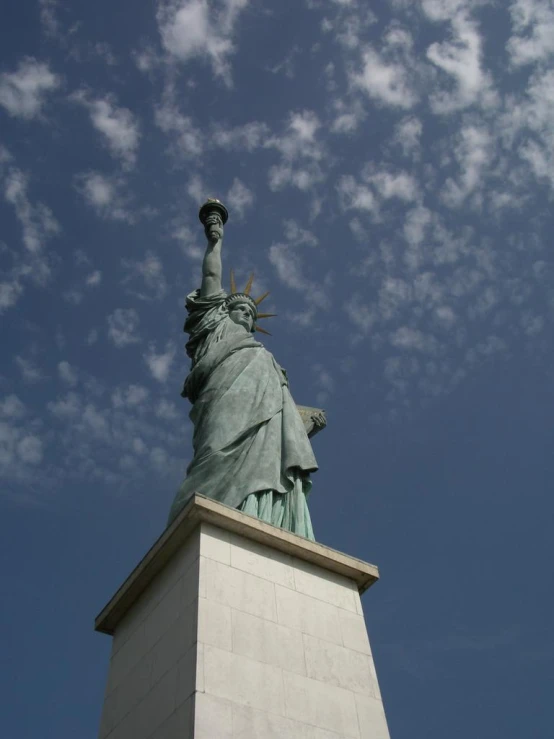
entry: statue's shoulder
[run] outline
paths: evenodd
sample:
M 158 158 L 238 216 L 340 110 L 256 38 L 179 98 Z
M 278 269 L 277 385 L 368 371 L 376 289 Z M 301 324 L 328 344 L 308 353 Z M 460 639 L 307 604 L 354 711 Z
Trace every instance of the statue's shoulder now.
M 227 294 L 223 289 L 211 295 L 201 295 L 200 289 L 197 289 L 186 296 L 185 307 L 189 313 L 198 312 L 205 312 L 215 308 L 219 308 L 223 306 L 227 297 Z

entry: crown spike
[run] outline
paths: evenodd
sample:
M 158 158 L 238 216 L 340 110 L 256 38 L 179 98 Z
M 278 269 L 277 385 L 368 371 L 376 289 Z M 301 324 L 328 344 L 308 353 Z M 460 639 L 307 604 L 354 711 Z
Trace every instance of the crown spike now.
M 254 278 L 254 272 L 252 272 L 249 278 L 246 286 L 244 290 L 245 295 L 250 295 L 250 293 L 252 286 Z
M 259 305 L 270 293 L 270 291 L 268 291 L 256 299 L 254 301 L 256 305 Z
M 271 333 L 259 326 L 255 325 L 255 331 L 271 336 Z
M 258 319 L 262 319 L 272 317 L 276 317 L 277 315 L 278 314 L 266 313 L 258 313 L 257 315 Z
M 235 280 L 234 270 L 232 269 L 231 268 L 230 275 L 230 284 L 231 294 L 237 293 L 236 281 Z

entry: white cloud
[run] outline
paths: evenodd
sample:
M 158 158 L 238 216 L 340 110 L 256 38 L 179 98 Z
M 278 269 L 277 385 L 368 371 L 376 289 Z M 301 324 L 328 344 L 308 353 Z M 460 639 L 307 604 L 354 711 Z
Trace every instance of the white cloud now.
M 436 348 L 436 341 L 432 336 L 425 334 L 421 331 L 407 326 L 404 326 L 392 332 L 389 338 L 391 344 L 397 348 L 407 350 L 414 350 L 426 353 L 434 353 Z
M 545 321 L 544 317 L 533 313 L 531 310 L 527 310 L 521 315 L 520 324 L 525 334 L 529 337 L 534 337 L 543 331 L 545 325 Z
M 83 89 L 71 95 L 71 99 L 86 107 L 89 112 L 93 126 L 102 136 L 112 155 L 123 163 L 125 167 L 130 168 L 134 166 L 140 137 L 140 128 L 133 113 L 127 108 L 117 106 L 115 96 L 111 95 L 95 98 Z
M 305 244 L 309 246 L 317 246 L 318 242 L 318 238 L 310 231 L 299 226 L 297 222 L 293 220 L 285 220 L 283 224 L 284 228 L 285 238 L 289 244 L 297 245 L 301 245 Z
M 85 284 L 89 287 L 96 287 L 101 284 L 102 278 L 102 272 L 99 270 L 95 270 L 89 274 L 85 280 Z
M 315 384 L 318 389 L 316 396 L 316 402 L 320 405 L 324 405 L 334 391 L 335 387 L 335 382 L 329 370 L 320 364 L 316 364 L 313 368 L 315 375 Z
M 311 324 L 318 310 L 327 310 L 330 304 L 328 292 L 329 285 L 328 280 L 324 279 L 318 283 L 309 279 L 305 272 L 302 260 L 297 248 L 300 242 L 296 240 L 296 244 L 275 243 L 270 246 L 268 258 L 281 282 L 289 288 L 299 293 L 305 302 L 305 306 L 302 311 L 290 316 L 298 325 L 307 325 Z
M 269 127 L 264 123 L 253 121 L 245 124 L 233 127 L 220 124 L 215 124 L 212 136 L 212 142 L 218 147 L 230 150 L 246 151 L 250 152 L 264 145 L 265 141 L 269 136 L 270 132 Z
M 18 279 L 17 278 L 10 281 L 6 281 L 0 282 L 0 313 L 2 313 L 15 305 L 23 293 L 23 288 Z
M 41 439 L 34 435 L 27 435 L 20 439 L 17 444 L 17 451 L 18 455 L 23 462 L 28 464 L 39 465 L 43 458 L 43 443 Z
M 32 429 L 28 430 L 26 427 L 17 425 L 11 418 L 7 420 L 0 422 L 0 470 L 4 481 L 11 479 L 27 483 L 32 475 L 29 466 L 33 467 L 38 465 L 43 459 L 43 442 Z
M 371 98 L 381 103 L 395 107 L 407 109 L 413 107 L 417 100 L 417 95 L 410 85 L 407 71 L 404 65 L 396 61 L 387 61 L 373 49 L 367 49 L 363 55 L 362 71 L 352 77 L 352 82 L 366 93 Z
M 276 148 L 281 154 L 281 162 L 269 168 L 269 185 L 272 190 L 280 190 L 287 186 L 292 186 L 304 191 L 309 191 L 325 178 L 321 163 L 325 156 L 325 149 L 318 137 L 318 132 L 321 127 L 321 123 L 318 117 L 313 111 L 306 110 L 299 112 L 294 112 L 290 114 L 285 132 L 280 136 L 273 136 L 266 140 L 264 146 L 268 148 Z
M 554 52 L 554 7 L 551 0 L 514 0 L 509 8 L 512 18 L 513 34 L 508 42 L 507 47 L 512 63 L 516 66 L 522 66 L 528 64 L 547 60 Z
M 187 223 L 183 223 L 176 219 L 173 225 L 171 233 L 171 237 L 177 241 L 185 255 L 196 262 L 198 262 L 203 259 L 205 248 L 203 241 L 203 235 L 198 233 L 198 230 L 193 230 Z
M 554 119 L 554 69 L 543 69 L 539 67 L 530 78 L 525 94 L 509 96 L 506 101 L 506 109 L 500 121 L 500 130 L 504 147 L 510 151 L 516 149 L 522 159 L 537 179 L 547 182 L 554 188 L 554 133 L 552 123 Z M 529 187 L 524 181 L 524 188 Z
M 174 404 L 162 398 L 156 406 L 155 411 L 156 416 L 162 419 L 169 420 L 176 420 L 179 416 Z
M 153 48 L 149 46 L 145 46 L 139 50 L 132 51 L 132 56 L 138 69 L 142 72 L 147 73 L 158 67 L 161 61 Z
M 82 414 L 82 406 L 78 395 L 73 392 L 69 392 L 64 398 L 60 398 L 56 401 L 50 401 L 47 405 L 48 410 L 56 417 L 62 419 L 71 419 L 76 418 Z
M 74 305 L 78 305 L 82 302 L 83 294 L 80 290 L 74 288 L 68 290 L 63 293 L 63 298 L 68 302 Z
M 455 323 L 456 319 L 456 315 L 454 311 L 450 306 L 446 305 L 442 305 L 435 308 L 434 315 L 438 323 L 443 325 L 444 327 L 449 328 Z
M 432 216 L 431 211 L 422 206 L 418 206 L 407 213 L 404 228 L 404 235 L 406 239 L 410 244 L 415 245 L 420 244 L 425 235 L 426 227 L 430 224 Z
M 496 335 L 491 335 L 477 344 L 466 352 L 465 361 L 471 366 L 477 366 L 483 364 L 497 355 L 507 353 L 508 347 L 505 341 Z
M 400 311 L 408 305 L 412 300 L 412 288 L 407 282 L 400 278 L 388 276 L 383 281 L 379 290 L 378 299 L 378 307 L 380 316 L 382 320 L 388 321 L 397 317 Z
M 210 61 L 215 74 L 222 77 L 229 85 L 231 81 L 230 67 L 228 59 L 235 49 L 233 39 L 238 14 L 248 5 L 248 0 L 220 0 L 216 11 L 208 5 L 207 0 L 159 0 L 157 12 L 157 19 L 163 46 L 170 55 L 180 62 L 187 62 L 196 57 L 205 58 Z
M 82 425 L 96 436 L 106 439 L 110 437 L 110 431 L 108 421 L 108 414 L 104 411 L 99 411 L 91 402 L 85 407 L 81 417 Z
M 151 373 L 153 378 L 160 382 L 164 382 L 167 380 L 176 352 L 175 348 L 171 343 L 167 343 L 165 352 L 157 353 L 153 344 L 150 344 L 148 352 L 142 356 Z
M 56 74 L 52 73 L 47 65 L 39 62 L 34 57 L 26 57 L 21 61 L 17 70 L 11 73 L 4 72 L 0 76 L 0 103 L 8 112 L 12 116 L 30 120 L 38 116 L 45 104 L 47 95 L 57 89 L 61 84 L 60 79 Z
M 58 372 L 60 379 L 66 383 L 71 387 L 75 387 L 77 385 L 78 379 L 77 371 L 67 361 L 63 361 L 58 363 Z
M 170 139 L 169 151 L 172 155 L 177 154 L 186 159 L 194 158 L 201 155 L 204 147 L 204 136 L 202 132 L 194 123 L 192 118 L 182 114 L 177 103 L 175 89 L 169 84 L 164 92 L 162 103 L 155 107 L 155 123 Z
M 126 407 L 132 407 L 144 405 L 149 396 L 149 390 L 143 386 L 135 384 L 131 384 L 123 388 L 118 388 L 112 395 L 112 403 L 115 408 Z
M 377 216 L 379 209 L 378 202 L 374 194 L 370 188 L 357 182 L 353 176 L 349 175 L 344 175 L 339 180 L 337 187 L 340 205 L 343 210 L 348 210 L 352 209 L 356 210 L 367 211 Z
M 382 199 L 387 199 L 396 198 L 408 202 L 417 200 L 419 196 L 419 185 L 413 176 L 404 171 L 394 172 L 386 170 L 379 170 L 371 168 L 368 172 L 364 174 L 364 179 L 372 185 Z
M 59 5 L 59 0 L 39 0 L 41 25 L 43 26 L 46 35 L 54 38 L 60 36 L 60 26 L 56 12 Z
M 142 299 L 150 300 L 152 299 L 161 300 L 167 293 L 167 284 L 163 269 L 163 265 L 159 257 L 151 252 L 147 252 L 143 261 L 139 260 L 123 259 L 122 265 L 128 273 L 121 283 L 135 285 L 139 280 L 145 288 L 147 292 L 142 291 L 142 285 L 140 290 L 134 288 L 130 291 Z
M 351 134 L 357 130 L 364 117 L 364 111 L 359 101 L 355 100 L 349 105 L 345 104 L 338 100 L 334 101 L 336 111 L 335 116 L 330 128 L 331 132 L 337 134 Z
M 460 207 L 469 195 L 483 188 L 485 182 L 484 169 L 490 163 L 494 155 L 494 142 L 488 130 L 482 126 L 469 125 L 462 128 L 458 136 L 458 141 L 454 148 L 454 154 L 460 166 L 460 175 L 458 181 L 448 178 L 441 196 L 444 202 L 451 207 Z
M 43 372 L 32 360 L 24 358 L 20 356 L 16 356 L 14 360 L 21 372 L 23 380 L 27 383 L 33 384 L 46 378 Z
M 363 42 L 363 36 L 369 27 L 376 23 L 377 17 L 366 3 L 355 0 L 332 0 L 333 9 L 328 3 L 325 10 L 330 14 L 335 9 L 335 16 L 326 15 L 321 22 L 322 32 L 331 34 L 334 41 L 338 43 L 347 51 L 356 50 Z
M 344 307 L 346 314 L 355 327 L 359 329 L 363 334 L 367 334 L 377 323 L 378 317 L 373 309 L 365 302 L 363 297 L 358 293 L 354 293 L 348 300 Z
M 404 118 L 396 125 L 393 139 L 393 143 L 401 147 L 404 156 L 418 156 L 421 149 L 421 137 L 423 129 L 421 121 L 417 118 L 413 116 L 409 116 Z
M 17 419 L 23 418 L 26 414 L 25 406 L 19 398 L 19 397 L 14 394 L 7 395 L 0 402 L 0 416 L 4 418 Z
M 131 344 L 139 342 L 140 339 L 138 334 L 139 320 L 139 316 L 136 310 L 131 308 L 127 309 L 119 308 L 107 317 L 108 327 L 108 336 L 117 348 L 122 348 Z
M 498 289 L 492 285 L 488 285 L 481 290 L 483 291 L 475 297 L 474 302 L 468 307 L 468 314 L 471 319 L 481 319 L 485 316 L 490 313 L 493 308 L 499 303 L 500 297 Z
M 452 39 L 430 45 L 427 50 L 427 59 L 450 77 L 455 87 L 449 85 L 430 96 L 431 109 L 438 114 L 446 114 L 463 109 L 476 103 L 489 107 L 497 104 L 497 96 L 493 90 L 491 76 L 482 69 L 482 51 L 483 41 L 476 24 L 467 17 L 464 12 L 460 12 L 451 19 Z
M 254 195 L 252 191 L 241 182 L 238 178 L 234 178 L 233 182 L 227 194 L 226 198 L 229 205 L 241 220 L 244 216 L 246 210 L 252 206 L 254 201 Z
M 371 165 L 364 168 L 362 175 L 363 182 L 359 182 L 351 175 L 344 175 L 339 180 L 337 186 L 340 207 L 344 210 L 353 210 L 366 211 L 372 215 L 375 221 L 380 218 L 380 209 L 385 200 L 396 199 L 406 202 L 412 202 L 418 200 L 420 196 L 420 189 L 419 185 L 413 176 L 402 170 L 396 172 Z
M 50 236 L 59 232 L 60 228 L 50 209 L 42 203 L 32 205 L 27 194 L 28 184 L 28 179 L 26 175 L 16 168 L 12 168 L 5 177 L 4 186 L 4 194 L 6 201 L 12 205 L 23 230 L 23 242 L 27 250 L 33 254 L 37 254 L 43 247 L 45 242 Z
M 112 220 L 122 220 L 130 223 L 134 222 L 134 215 L 128 210 L 128 198 L 123 191 L 125 184 L 123 180 L 117 177 L 109 177 L 97 171 L 91 171 L 75 176 L 75 182 L 76 188 L 82 196 L 87 204 L 91 206 L 100 217 Z
M 291 247 L 286 244 L 274 244 L 270 247 L 269 254 L 269 261 L 275 268 L 279 279 L 288 287 L 298 291 L 303 291 L 305 284 L 305 280 L 302 271 L 302 267 L 300 257 L 295 253 Z
M 110 396 L 89 387 L 86 393 L 78 394 L 72 391 L 47 404 L 49 413 L 48 426 L 51 440 L 57 443 L 54 473 L 57 485 L 60 478 L 74 480 L 93 479 L 120 488 L 144 478 L 149 472 L 155 472 L 157 479 L 161 473 L 168 478 L 176 479 L 182 466 L 181 438 L 177 430 L 178 414 L 164 413 L 158 415 L 158 407 L 149 404 L 149 390 L 136 382 L 119 386 Z M 19 432 L 18 439 L 29 433 L 25 428 L 25 434 Z M 1 433 L 0 429 L 0 459 L 1 455 Z
M 207 189 L 205 183 L 199 175 L 195 174 L 190 179 L 187 186 L 187 193 L 195 202 L 199 206 L 205 201 Z

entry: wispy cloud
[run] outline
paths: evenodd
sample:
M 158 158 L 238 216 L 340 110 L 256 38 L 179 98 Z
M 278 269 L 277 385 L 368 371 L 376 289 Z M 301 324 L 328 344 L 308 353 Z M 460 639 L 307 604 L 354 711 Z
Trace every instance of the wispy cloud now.
M 58 363 L 58 374 L 60 378 L 64 383 L 70 387 L 75 387 L 78 382 L 78 374 L 75 367 L 65 360 Z
M 517 67 L 533 63 L 545 61 L 554 54 L 554 8 L 549 0 L 514 0 L 510 6 L 510 11 L 512 20 L 513 34 L 508 42 L 507 47 L 513 65 Z
M 403 109 L 408 109 L 414 106 L 417 100 L 417 94 L 410 83 L 407 68 L 398 61 L 388 61 L 373 49 L 368 49 L 363 53 L 360 71 L 352 76 L 352 83 L 363 91 L 371 98 L 380 103 Z
M 11 116 L 29 120 L 39 117 L 46 103 L 47 96 L 61 86 L 61 78 L 50 70 L 47 64 L 38 61 L 32 57 L 26 57 L 20 62 L 16 72 L 5 72 L 0 75 L 0 103 Z
M 101 97 L 94 97 L 91 92 L 82 89 L 72 94 L 71 99 L 83 106 L 88 110 L 91 122 L 114 157 L 123 163 L 125 168 L 131 168 L 135 165 L 140 138 L 140 128 L 135 115 L 127 108 L 118 106 L 114 95 L 108 95 Z
M 159 0 L 157 11 L 157 20 L 163 46 L 170 56 L 180 62 L 187 62 L 196 57 L 205 59 L 211 63 L 214 74 L 221 77 L 227 84 L 231 84 L 231 71 L 229 58 L 235 50 L 233 39 L 237 20 L 240 13 L 247 7 L 249 0 L 222 0 L 220 11 L 216 13 L 211 12 L 207 0 Z
M 295 224 L 285 222 L 285 235 L 291 239 L 287 242 L 274 243 L 270 246 L 268 258 L 275 271 L 278 278 L 286 287 L 298 293 L 303 298 L 303 305 L 301 309 L 287 314 L 299 325 L 304 326 L 312 324 L 316 315 L 319 310 L 327 310 L 330 305 L 329 291 L 331 280 L 329 276 L 321 284 L 309 279 L 304 263 L 303 257 L 298 247 L 304 244 L 312 244 L 317 243 L 308 232 L 304 232 Z
M 427 59 L 451 79 L 444 87 L 431 94 L 430 102 L 433 112 L 440 114 L 448 114 L 478 103 L 486 107 L 491 107 L 497 104 L 498 98 L 493 88 L 491 75 L 483 69 L 483 40 L 476 23 L 467 16 L 465 9 L 461 10 L 451 18 L 435 11 L 437 7 L 428 3 L 423 6 L 424 10 L 433 7 L 435 12 L 427 13 L 432 19 L 449 20 L 451 28 L 451 38 L 442 42 L 431 44 L 427 50 Z
M 165 350 L 158 354 L 153 343 L 150 345 L 147 353 L 143 355 L 144 360 L 153 378 L 159 382 L 165 382 L 169 375 L 176 352 L 175 346 L 171 343 L 167 343 Z
M 267 139 L 263 145 L 267 148 L 273 148 L 279 151 L 281 155 L 281 160 L 279 164 L 271 166 L 269 170 L 269 185 L 272 190 L 279 190 L 288 186 L 292 186 L 302 191 L 309 191 L 325 178 L 322 166 L 325 155 L 325 148 L 323 143 L 318 137 L 318 132 L 321 126 L 319 118 L 313 111 L 305 110 L 290 113 L 285 131 L 280 135 L 274 135 Z
M 28 384 L 32 384 L 43 381 L 47 377 L 43 371 L 32 359 L 17 355 L 14 360 L 20 371 L 23 381 Z
M 268 125 L 262 122 L 256 121 L 252 121 L 235 127 L 216 122 L 213 127 L 212 136 L 212 141 L 215 146 L 225 149 L 250 152 L 264 145 L 265 141 L 271 133 Z
M 122 281 L 123 284 L 128 286 L 127 291 L 141 299 L 146 300 L 160 300 L 164 298 L 167 293 L 168 288 L 161 259 L 152 252 L 147 252 L 143 260 L 122 259 L 122 265 L 126 273 Z
M 171 156 L 177 155 L 181 158 L 192 159 L 200 156 L 204 147 L 204 137 L 201 131 L 194 122 L 191 116 L 185 115 L 180 110 L 174 85 L 168 81 L 164 90 L 162 101 L 155 106 L 155 121 L 157 125 L 170 139 L 168 150 Z
M 11 168 L 4 180 L 4 196 L 7 202 L 12 205 L 22 228 L 24 245 L 29 252 L 36 254 L 42 249 L 47 238 L 60 231 L 60 227 L 49 208 L 41 202 L 33 206 L 28 195 L 29 178 L 22 171 L 16 168 Z
M 238 217 L 242 219 L 247 211 L 254 204 L 254 194 L 239 178 L 234 178 L 233 182 L 228 192 L 226 197 L 230 207 L 237 213 Z
M 109 176 L 96 171 L 89 171 L 75 176 L 75 186 L 87 204 L 93 208 L 100 217 L 112 220 L 118 220 L 133 223 L 136 218 L 129 208 L 130 199 L 125 190 L 125 182 L 122 178 L 115 176 Z
M 460 207 L 469 196 L 476 193 L 478 195 L 485 185 L 486 181 L 486 169 L 494 157 L 494 140 L 485 126 L 468 125 L 462 128 L 459 133 L 454 148 L 454 155 L 460 167 L 460 175 L 458 181 L 451 178 L 447 178 L 442 195 L 443 201 L 451 207 Z
M 40 16 L 41 24 L 47 36 L 55 38 L 60 36 L 61 32 L 60 24 L 58 18 L 57 11 L 59 7 L 59 0 L 39 0 Z
M 393 138 L 393 142 L 396 146 L 400 147 L 405 157 L 419 158 L 421 153 L 421 139 L 423 128 L 422 121 L 414 116 L 407 116 L 396 125 Z
M 139 342 L 140 338 L 138 332 L 140 320 L 137 311 L 132 308 L 118 308 L 111 313 L 107 318 L 108 326 L 108 337 L 117 348 L 123 348 L 131 344 Z

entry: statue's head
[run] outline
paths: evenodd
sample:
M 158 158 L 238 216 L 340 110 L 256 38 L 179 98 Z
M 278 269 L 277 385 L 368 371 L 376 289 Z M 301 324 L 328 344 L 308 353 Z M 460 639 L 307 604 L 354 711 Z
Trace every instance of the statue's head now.
M 265 334 L 270 334 L 256 323 L 259 319 L 268 318 L 276 314 L 260 313 L 258 309 L 259 304 L 270 294 L 267 292 L 255 299 L 251 297 L 250 293 L 255 275 L 252 273 L 243 292 L 238 291 L 233 270 L 231 270 L 231 289 L 230 293 L 225 300 L 225 305 L 232 321 L 247 328 L 250 332 L 258 331 Z
M 226 303 L 230 319 L 235 323 L 244 327 L 249 332 L 254 332 L 256 321 L 258 317 L 258 313 L 256 304 L 252 298 L 245 294 L 239 293 L 235 293 L 228 297 Z

